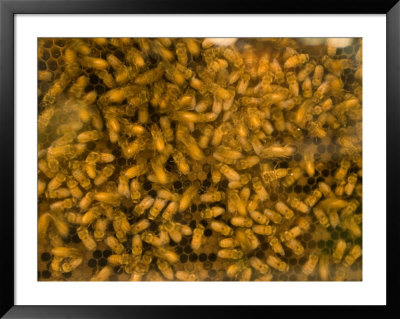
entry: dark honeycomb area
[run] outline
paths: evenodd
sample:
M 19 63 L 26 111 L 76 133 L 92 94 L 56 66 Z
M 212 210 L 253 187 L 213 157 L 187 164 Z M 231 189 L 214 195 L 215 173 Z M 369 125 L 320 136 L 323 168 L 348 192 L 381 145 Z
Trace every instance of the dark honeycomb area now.
M 243 280 L 280 281 L 361 281 L 362 275 L 362 40 L 357 38 L 338 43 L 327 40 L 279 38 L 241 38 L 226 42 L 211 39 L 145 38 L 106 38 L 58 39 L 38 38 L 38 281 L 45 281 L 157 281 L 168 280 L 231 281 Z M 282 204 L 293 213 L 277 209 Z

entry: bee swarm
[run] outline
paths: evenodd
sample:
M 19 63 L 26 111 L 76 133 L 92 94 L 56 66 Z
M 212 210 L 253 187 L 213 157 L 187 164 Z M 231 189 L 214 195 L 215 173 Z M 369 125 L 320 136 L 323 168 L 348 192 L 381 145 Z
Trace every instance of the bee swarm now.
M 38 47 L 38 280 L 105 281 L 153 281 L 172 280 L 195 281 L 249 280 L 264 281 L 362 280 L 362 39 L 347 39 L 346 46 L 331 39 L 251 38 L 228 39 L 152 38 L 115 38 L 55 39 L 39 38 Z

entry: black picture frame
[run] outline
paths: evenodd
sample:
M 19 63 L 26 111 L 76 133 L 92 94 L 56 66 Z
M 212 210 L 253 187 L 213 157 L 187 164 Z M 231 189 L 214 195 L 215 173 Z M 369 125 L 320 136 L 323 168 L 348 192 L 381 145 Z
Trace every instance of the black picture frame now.
M 192 318 L 211 316 L 226 317 L 230 315 L 256 317 L 260 315 L 308 317 L 321 316 L 330 317 L 355 318 L 359 316 L 371 316 L 375 318 L 400 318 L 400 312 L 398 303 L 400 282 L 396 265 L 399 241 L 399 217 L 396 193 L 396 183 L 399 179 L 398 164 L 400 160 L 398 141 L 400 134 L 400 62 L 400 4 L 395 0 L 359 0 L 345 1 L 341 0 L 273 1 L 257 2 L 250 0 L 239 3 L 223 1 L 218 2 L 206 0 L 195 2 L 176 0 L 169 1 L 157 0 L 139 0 L 135 1 L 115 0 L 55 0 L 51 1 L 37 0 L 0 0 L 0 149 L 2 153 L 0 157 L 0 175 L 1 223 L 0 240 L 2 244 L 1 253 L 0 315 L 10 318 L 151 318 L 175 316 L 179 317 L 188 316 Z M 386 142 L 387 152 L 387 204 L 387 306 L 334 306 L 302 307 L 298 306 L 282 307 L 273 306 L 266 309 L 262 307 L 175 306 L 16 306 L 14 300 L 14 206 L 14 177 L 15 171 L 14 140 L 14 15 L 19 14 L 121 14 L 131 14 L 215 14 L 219 13 L 272 14 L 292 14 L 296 13 L 319 14 L 385 14 L 387 19 L 386 39 L 387 47 L 387 120 Z

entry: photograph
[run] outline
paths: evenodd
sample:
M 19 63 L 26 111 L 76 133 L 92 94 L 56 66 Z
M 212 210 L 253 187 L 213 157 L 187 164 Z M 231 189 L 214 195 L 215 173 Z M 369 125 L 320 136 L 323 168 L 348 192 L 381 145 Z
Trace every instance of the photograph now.
M 362 159 L 363 131 L 362 38 L 324 37 L 282 38 L 106 38 L 38 38 L 37 45 L 37 59 L 37 206 L 37 281 L 362 281 L 362 205 Z

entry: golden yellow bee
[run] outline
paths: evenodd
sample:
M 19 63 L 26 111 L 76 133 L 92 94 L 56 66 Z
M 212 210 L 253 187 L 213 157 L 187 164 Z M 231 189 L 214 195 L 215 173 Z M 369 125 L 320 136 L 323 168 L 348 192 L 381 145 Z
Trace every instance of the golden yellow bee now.
M 276 256 L 272 255 L 268 255 L 266 262 L 269 266 L 279 271 L 284 272 L 288 272 L 289 270 L 289 265 Z
M 321 208 L 317 207 L 316 206 L 313 210 L 313 212 L 315 216 L 321 225 L 325 227 L 325 228 L 329 227 L 329 220 L 325 213 Z
M 301 212 L 302 213 L 309 213 L 310 209 L 303 201 L 301 201 L 296 197 L 293 196 L 288 198 L 288 204 L 294 209 Z M 276 207 L 279 212 L 281 212 L 277 207 Z M 282 208 L 282 211 L 284 211 L 284 208 Z M 293 215 L 292 213 L 291 215 Z
M 347 256 L 346 255 L 343 261 L 343 265 L 346 267 L 350 267 L 360 256 L 361 258 L 362 252 L 361 247 L 358 245 L 354 245 L 350 250 Z
M 191 246 L 193 250 L 197 250 L 200 249 L 203 240 L 204 228 L 200 223 L 193 231 L 193 235 L 191 243 Z
M 77 234 L 86 248 L 87 250 L 92 251 L 96 249 L 97 245 L 95 241 L 88 231 L 85 227 L 82 226 L 77 229 Z
M 313 273 L 317 264 L 319 260 L 319 256 L 313 253 L 311 253 L 308 258 L 308 259 L 302 268 L 302 272 L 306 275 L 309 275 Z
M 213 220 L 210 224 L 211 229 L 218 233 L 220 233 L 224 235 L 225 236 L 231 236 L 233 233 L 233 231 L 231 227 L 220 221 Z

